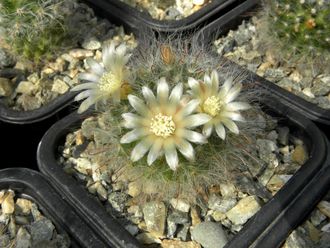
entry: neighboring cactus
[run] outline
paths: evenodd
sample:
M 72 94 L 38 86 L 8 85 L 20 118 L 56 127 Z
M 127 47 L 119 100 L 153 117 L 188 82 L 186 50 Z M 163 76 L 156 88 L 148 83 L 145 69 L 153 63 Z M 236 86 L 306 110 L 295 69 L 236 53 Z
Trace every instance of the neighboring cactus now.
M 279 43 L 273 45 L 278 47 L 278 51 L 284 51 L 291 57 L 297 54 L 297 58 L 320 57 L 319 61 L 326 60 L 330 61 L 330 1 L 326 0 L 296 0 L 293 1 L 287 0 L 266 1 L 267 29 L 266 35 L 270 37 L 264 37 L 268 40 L 275 38 Z M 309 58 L 309 62 L 313 63 L 313 59 Z M 268 41 L 271 45 L 272 41 Z
M 0 6 L 0 24 L 5 30 L 6 36 L 5 41 L 9 44 L 16 55 L 21 56 L 37 64 L 43 59 L 50 58 L 55 50 L 59 47 L 65 38 L 66 34 L 66 31 L 63 24 L 64 18 L 59 10 L 61 2 L 56 0 L 3 0 Z

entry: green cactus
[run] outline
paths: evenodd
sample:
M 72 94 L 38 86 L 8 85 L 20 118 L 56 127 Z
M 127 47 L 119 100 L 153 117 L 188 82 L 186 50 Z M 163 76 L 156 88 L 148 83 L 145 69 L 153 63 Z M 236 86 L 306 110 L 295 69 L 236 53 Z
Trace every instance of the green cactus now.
M 62 42 L 66 37 L 67 33 L 64 25 L 64 18 L 59 10 L 61 2 L 56 0 L 2 0 L 0 7 L 0 24 L 5 30 L 6 36 L 5 41 L 11 46 L 13 51 L 17 56 L 21 56 L 26 59 L 30 60 L 37 65 L 44 59 L 50 58 L 53 54 L 55 50 L 59 48 Z
M 296 54 L 299 57 L 321 56 L 324 60 L 330 60 L 330 55 L 329 51 L 330 45 L 330 1 L 326 0 L 280 0 L 268 1 L 266 3 L 267 10 L 268 32 L 269 38 L 275 38 L 280 44 L 279 48 L 291 56 Z

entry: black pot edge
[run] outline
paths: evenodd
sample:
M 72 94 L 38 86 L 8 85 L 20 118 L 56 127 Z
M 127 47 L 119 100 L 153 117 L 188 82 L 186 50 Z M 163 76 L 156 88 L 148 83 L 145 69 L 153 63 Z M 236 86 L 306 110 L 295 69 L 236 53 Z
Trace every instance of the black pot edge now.
M 56 144 L 62 136 L 67 134 L 68 130 L 72 130 L 71 121 L 68 124 L 65 120 L 70 119 L 74 119 L 80 122 L 85 118 L 91 115 L 92 110 L 90 110 L 81 115 L 74 112 L 56 123 L 46 132 L 53 138 L 55 138 L 55 142 L 49 150 L 46 147 L 45 143 L 49 143 L 43 139 L 39 143 L 37 154 L 37 158 L 39 170 L 48 178 L 51 183 L 67 202 L 75 208 L 82 218 L 86 219 L 87 222 L 91 229 L 96 230 L 97 232 L 110 247 L 127 248 L 139 248 L 141 247 L 135 238 L 134 238 L 107 212 L 95 196 L 88 193 L 85 188 L 70 176 L 64 172 L 62 168 L 58 165 L 54 155 L 57 150 Z M 43 162 L 48 160 L 50 158 L 51 166 L 47 166 L 48 162 Z
M 328 157 L 327 161 L 323 167 L 305 188 L 299 193 L 294 201 L 288 205 L 283 213 L 279 216 L 280 220 L 276 222 L 272 223 L 271 228 L 267 230 L 259 237 L 257 241 L 253 244 L 255 248 L 263 248 L 265 243 L 270 247 L 274 247 L 279 248 L 282 246 L 276 241 L 281 238 L 285 239 L 287 235 L 290 231 L 295 229 L 300 224 L 307 219 L 310 213 L 311 213 L 318 203 L 326 195 L 330 188 L 330 145 L 329 140 L 327 141 L 328 147 Z M 244 239 L 242 236 L 242 242 Z
M 95 248 L 106 247 L 106 245 L 86 224 L 79 215 L 74 212 L 71 206 L 67 204 L 64 200 L 50 184 L 44 175 L 38 172 L 25 168 L 10 168 L 0 170 L 0 185 L 1 189 L 11 189 L 23 196 L 26 196 L 36 202 L 39 208 L 46 216 L 52 220 L 56 227 L 60 230 L 64 230 L 71 238 L 73 247 L 82 247 L 89 248 L 91 247 Z
M 195 28 L 215 16 L 228 7 L 232 7 L 232 5 L 236 5 L 240 3 L 245 0 L 215 0 L 205 6 L 191 15 L 187 17 L 180 20 L 166 20 L 162 21 L 154 19 L 146 12 L 142 12 L 124 3 L 119 0 L 83 0 L 90 5 L 100 9 L 107 14 L 109 19 L 114 19 L 131 27 L 139 29 L 144 28 L 166 33 L 176 33 L 191 30 Z
M 210 23 L 199 31 L 196 35 L 196 38 L 201 45 L 209 45 L 217 37 L 226 33 L 231 29 L 236 29 L 243 19 L 247 19 L 249 15 L 249 12 L 256 8 L 260 1 L 256 0 L 246 0 L 245 2 L 238 6 L 234 8 L 227 13 L 216 20 Z M 259 76 L 252 72 L 249 72 L 252 79 L 271 92 L 279 98 L 284 99 L 290 107 L 303 114 L 312 120 L 323 124 L 330 125 L 330 109 L 324 109 L 315 104 L 311 103 L 296 95 L 287 91 L 273 83 Z M 237 65 L 237 66 L 242 68 L 241 66 Z
M 7 106 L 2 102 L 0 102 L 0 121 L 13 124 L 30 124 L 42 121 L 52 116 L 72 103 L 75 96 L 78 92 L 68 92 L 58 97 L 51 102 L 37 109 L 28 111 L 17 111 L 12 109 Z
M 285 206 L 293 202 L 299 193 L 310 181 L 316 174 L 326 160 L 327 152 L 327 147 L 324 136 L 318 128 L 312 122 L 293 110 L 283 102 L 277 101 L 273 108 L 275 112 L 280 112 L 291 120 L 295 124 L 304 129 L 311 141 L 312 145 L 310 153 L 310 158 L 278 193 L 250 220 L 228 245 L 228 247 L 246 247 L 246 244 L 252 244 L 264 231 L 284 210 Z M 41 172 L 48 176 L 56 188 L 74 205 L 79 204 L 80 213 L 86 217 L 85 215 L 90 215 L 90 223 L 95 226 L 92 228 L 98 228 L 97 226 L 108 227 L 100 231 L 107 237 L 114 236 L 118 229 L 118 224 L 113 218 L 108 215 L 104 209 L 97 209 L 100 205 L 86 191 L 77 181 L 71 179 L 56 162 L 55 155 L 57 144 L 60 138 L 76 125 L 77 122 L 81 122 L 84 116 L 80 116 L 75 113 L 71 114 L 52 126 L 45 135 L 39 145 L 37 155 L 38 165 Z M 129 242 L 133 239 L 128 233 L 124 234 L 120 231 L 120 237 L 129 235 Z M 240 237 L 244 237 L 244 245 L 239 246 Z M 266 104 L 274 104 L 268 98 Z M 276 240 L 280 243 L 284 240 Z M 92 219 L 97 216 L 97 219 Z

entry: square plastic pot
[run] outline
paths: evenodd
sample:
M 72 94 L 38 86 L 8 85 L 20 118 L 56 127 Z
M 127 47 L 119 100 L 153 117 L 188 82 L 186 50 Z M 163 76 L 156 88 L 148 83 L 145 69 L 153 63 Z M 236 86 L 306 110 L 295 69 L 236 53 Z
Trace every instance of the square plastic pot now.
M 200 30 L 195 36 L 199 43 L 205 46 L 208 46 L 219 37 L 226 34 L 230 29 L 237 29 L 244 19 L 247 19 L 256 8 L 259 2 L 258 0 L 246 0 L 241 4 L 232 9 Z M 251 71 L 250 80 L 260 85 L 264 88 L 271 94 L 286 102 L 291 108 L 299 112 L 310 119 L 321 124 L 330 125 L 330 109 L 324 109 L 317 105 L 307 101 L 304 99 L 284 89 L 252 72 Z M 240 66 L 236 65 L 237 67 L 242 69 Z
M 304 218 L 303 214 L 299 215 L 295 214 L 291 216 L 287 220 L 287 214 L 296 211 L 308 213 L 309 209 L 304 209 L 304 206 L 311 206 L 318 201 L 312 197 L 309 198 L 304 196 L 304 190 L 327 162 L 328 150 L 327 140 L 321 131 L 309 120 L 294 110 L 284 101 L 279 101 L 266 94 L 261 102 L 268 113 L 277 117 L 280 117 L 281 121 L 303 139 L 309 150 L 309 159 L 274 196 L 260 209 L 258 213 L 247 222 L 243 228 L 225 247 L 240 248 L 247 247 L 253 243 L 254 247 L 265 248 L 264 244 L 261 240 L 268 239 L 267 247 L 278 247 L 284 241 L 286 237 Z M 137 241 L 112 217 L 108 214 L 96 197 L 88 193 L 87 189 L 71 176 L 65 173 L 62 166 L 57 161 L 58 146 L 63 143 L 67 134 L 76 128 L 80 126 L 82 122 L 90 114 L 80 115 L 72 113 L 52 126 L 42 139 L 39 145 L 37 158 L 40 171 L 47 176 L 56 189 L 74 206 L 82 217 L 89 220 L 89 225 L 106 239 L 111 244 L 116 244 L 116 247 L 129 247 L 120 245 L 119 240 L 125 240 L 126 244 L 131 243 L 133 247 L 139 247 Z M 317 192 L 317 197 L 321 197 L 322 191 L 321 186 L 316 185 L 315 192 Z M 302 198 L 306 201 L 300 206 L 295 203 Z
M 131 27 L 132 29 L 143 30 L 141 29 L 152 30 L 167 33 L 175 33 L 191 31 L 211 20 L 228 12 L 228 11 L 239 3 L 243 2 L 243 0 L 214 0 L 191 15 L 180 20 L 158 20 L 154 19 L 145 11 L 142 12 L 137 9 L 126 4 L 118 0 L 83 0 L 99 12 L 102 12 L 105 17 L 119 24 Z
M 74 98 L 77 93 L 70 92 L 58 97 L 53 101 L 46 105 L 34 110 L 26 111 L 17 111 L 10 108 L 2 101 L 0 99 L 0 121 L 16 124 L 29 124 L 39 122 L 44 120 L 54 115 L 63 109 L 71 104 Z
M 0 169 L 12 167 L 28 167 L 31 169 L 37 170 L 37 162 L 36 158 L 37 148 L 41 138 L 50 127 L 56 122 L 77 108 L 71 109 L 71 107 L 67 107 L 64 109 L 56 113 L 52 116 L 40 121 L 33 123 L 27 123 L 23 125 L 9 123 L 0 121 L 0 134 L 3 138 L 1 144 L 1 158 Z
M 16 169 L 8 169 L 0 170 L 0 189 L 11 189 L 20 197 L 28 199 L 37 204 L 43 215 L 50 219 L 55 226 L 59 234 L 64 233 L 68 234 L 71 241 L 71 246 L 77 248 L 81 247 L 88 248 L 99 248 L 108 247 L 108 244 L 98 236 L 74 210 L 69 204 L 64 201 L 63 196 L 59 195 L 53 187 L 49 183 L 45 177 L 39 173 L 25 168 L 18 168 Z

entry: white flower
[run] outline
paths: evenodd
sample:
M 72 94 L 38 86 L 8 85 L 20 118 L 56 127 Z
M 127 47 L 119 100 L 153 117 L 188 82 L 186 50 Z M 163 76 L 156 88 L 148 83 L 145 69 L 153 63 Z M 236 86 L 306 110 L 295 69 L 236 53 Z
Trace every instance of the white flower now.
M 191 100 L 187 103 L 183 103 L 182 97 L 183 87 L 181 83 L 177 84 L 169 96 L 169 87 L 164 77 L 158 81 L 157 90 L 157 98 L 154 94 L 148 87 L 143 87 L 142 92 L 145 99 L 146 103 L 134 95 L 128 95 L 129 102 L 138 114 L 128 113 L 123 114 L 125 128 L 134 129 L 126 134 L 121 138 L 121 143 L 129 143 L 139 141 L 131 153 L 131 160 L 134 162 L 139 160 L 149 151 L 147 158 L 148 165 L 150 165 L 160 156 L 164 154 L 168 165 L 172 170 L 176 170 L 179 162 L 178 159 L 177 148 L 184 157 L 191 161 L 194 161 L 194 150 L 192 146 L 188 141 L 201 144 L 207 142 L 206 137 L 199 133 L 191 130 L 193 128 L 202 125 L 210 120 L 210 116 L 206 114 L 193 114 L 200 103 L 198 99 Z
M 199 112 L 208 114 L 213 118 L 203 126 L 203 134 L 208 138 L 211 134 L 214 127 L 217 134 L 221 139 L 225 139 L 226 134 L 225 127 L 235 134 L 239 134 L 239 130 L 234 121 L 238 121 L 242 122 L 245 121 L 243 117 L 238 111 L 243 110 L 250 109 L 250 105 L 244 102 L 232 102 L 240 93 L 242 86 L 239 82 L 233 86 L 233 78 L 228 78 L 224 83 L 220 90 L 219 87 L 219 81 L 217 71 L 212 71 L 210 78 L 206 73 L 203 82 L 199 82 L 193 78 L 188 78 L 188 83 L 191 90 L 190 92 L 194 98 L 200 100 Z
M 82 73 L 78 76 L 81 80 L 85 80 L 90 82 L 79 84 L 70 90 L 75 91 L 85 90 L 80 93 L 75 97 L 75 101 L 86 99 L 81 104 L 78 110 L 78 113 L 82 113 L 92 105 L 101 100 L 111 99 L 116 102 L 119 102 L 123 93 L 127 89 L 128 83 L 128 69 L 125 67 L 131 55 L 126 53 L 127 48 L 125 44 L 122 44 L 116 47 L 114 41 L 104 47 L 102 53 L 102 64 L 101 64 L 90 58 L 86 61 L 90 67 L 90 71 L 87 73 Z

